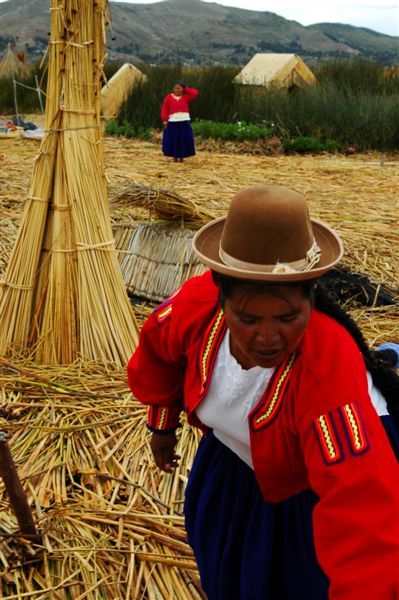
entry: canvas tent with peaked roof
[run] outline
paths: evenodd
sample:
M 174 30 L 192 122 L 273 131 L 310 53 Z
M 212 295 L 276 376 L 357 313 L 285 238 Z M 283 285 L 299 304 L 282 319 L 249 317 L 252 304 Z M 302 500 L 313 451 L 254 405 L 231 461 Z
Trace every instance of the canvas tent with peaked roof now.
M 253 57 L 235 78 L 234 82 L 239 84 L 261 86 L 275 86 L 289 88 L 293 86 L 301 87 L 307 85 L 312 85 L 316 82 L 316 78 L 312 72 L 300 57 L 294 54 L 285 54 L 257 53 Z

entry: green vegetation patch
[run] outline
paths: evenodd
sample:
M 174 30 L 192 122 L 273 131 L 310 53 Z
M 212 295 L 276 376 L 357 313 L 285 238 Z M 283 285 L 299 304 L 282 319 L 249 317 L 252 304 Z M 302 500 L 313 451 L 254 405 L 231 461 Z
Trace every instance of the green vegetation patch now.
M 274 128 L 239 121 L 235 123 L 229 123 L 217 122 L 209 120 L 199 120 L 192 123 L 193 131 L 195 135 L 199 135 L 204 138 L 209 138 L 225 140 L 256 140 L 266 138 L 274 134 Z

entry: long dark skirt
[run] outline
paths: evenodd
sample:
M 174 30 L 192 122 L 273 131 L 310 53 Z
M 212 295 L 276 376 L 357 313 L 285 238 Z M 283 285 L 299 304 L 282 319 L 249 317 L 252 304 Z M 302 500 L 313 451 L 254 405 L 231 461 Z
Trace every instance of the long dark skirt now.
M 164 155 L 176 158 L 184 158 L 195 155 L 194 137 L 190 121 L 185 121 L 181 122 L 169 122 L 163 134 L 162 148 Z
M 202 439 L 194 461 L 186 491 L 185 506 L 185 516 L 188 539 L 196 558 L 203 588 L 209 600 L 327 600 L 329 582 L 317 561 L 313 542 L 312 511 L 318 497 L 309 490 L 278 504 L 267 504 L 262 497 L 252 469 L 248 466 L 210 433 Z M 390 440 L 399 455 L 399 430 L 391 427 Z

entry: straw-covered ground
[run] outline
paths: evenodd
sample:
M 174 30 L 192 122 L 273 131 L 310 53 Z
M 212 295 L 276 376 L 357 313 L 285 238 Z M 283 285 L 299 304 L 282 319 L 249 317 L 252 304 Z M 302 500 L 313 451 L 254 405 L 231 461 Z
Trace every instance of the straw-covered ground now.
M 0 429 L 8 432 L 8 441 L 42 538 L 42 552 L 33 554 L 28 544 L 11 535 L 18 528 L 1 481 L 0 484 L 0 598 L 81 599 L 195 599 L 203 597 L 193 559 L 185 540 L 182 516 L 182 503 L 184 487 L 199 435 L 183 425 L 177 451 L 183 458 L 175 474 L 164 476 L 153 468 L 144 425 L 145 411 L 129 394 L 123 370 L 91 364 L 77 364 L 62 368 L 34 365 L 29 359 L 10 361 L 0 358 Z M 166 189 L 198 204 L 206 211 L 216 216 L 223 214 L 233 194 L 244 186 L 268 183 L 287 185 L 304 193 L 310 205 L 312 215 L 326 221 L 342 235 L 346 249 L 344 264 L 355 272 L 367 275 L 376 285 L 388 290 L 397 301 L 399 296 L 399 251 L 397 217 L 399 211 L 398 156 L 386 157 L 384 166 L 380 164 L 381 155 L 276 157 L 201 152 L 183 164 L 167 162 L 155 144 L 106 137 L 106 162 L 111 196 L 130 183 Z M 0 139 L 0 277 L 4 272 L 16 233 L 38 146 L 36 141 Z M 350 307 L 351 312 L 363 328 L 370 343 L 399 339 L 399 311 L 396 305 L 381 307 Z M 137 209 L 116 205 L 112 212 L 113 224 L 121 224 L 137 216 Z M 145 316 L 148 308 L 140 306 L 139 321 Z
M 234 193 L 245 186 L 272 183 L 292 187 L 305 194 L 313 217 L 325 220 L 340 233 L 345 245 L 344 264 L 354 272 L 366 275 L 374 282 L 386 288 L 398 299 L 399 293 L 399 231 L 397 225 L 399 206 L 398 172 L 399 155 L 386 156 L 382 166 L 380 154 L 360 154 L 350 157 L 325 155 L 313 156 L 258 156 L 199 152 L 197 156 L 181 164 L 170 162 L 162 156 L 158 145 L 109 136 L 106 140 L 106 159 L 110 196 L 114 196 L 129 183 L 166 189 L 196 203 L 213 216 L 223 215 Z M 38 141 L 15 140 L 0 140 L 0 154 L 3 165 L 0 175 L 0 275 L 3 273 L 16 233 L 21 212 L 38 147 Z M 391 308 L 354 311 L 365 328 L 371 345 L 377 343 L 383 338 L 395 338 L 398 334 L 395 324 L 395 310 Z M 112 215 L 113 224 L 126 223 L 138 215 L 137 208 L 115 206 Z

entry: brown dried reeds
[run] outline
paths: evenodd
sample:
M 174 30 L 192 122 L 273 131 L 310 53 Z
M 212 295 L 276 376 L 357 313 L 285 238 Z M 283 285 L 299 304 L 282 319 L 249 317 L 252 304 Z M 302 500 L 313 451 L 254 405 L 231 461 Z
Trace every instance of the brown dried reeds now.
M 147 433 L 144 424 L 146 409 L 133 399 L 127 388 L 124 373 L 113 370 L 106 373 L 96 365 L 77 365 L 58 369 L 0 359 L 0 387 L 3 391 L 0 412 L 0 428 L 8 433 L 10 446 L 42 540 L 42 547 L 20 540 L 17 524 L 0 481 L 0 597 L 9 598 L 74 598 L 105 599 L 126 598 L 193 600 L 203 598 L 194 559 L 185 537 L 182 512 L 184 488 L 198 441 L 198 433 L 183 423 L 177 448 L 183 459 L 173 475 L 166 475 L 155 469 L 147 442 Z
M 9 42 L 7 51 L 4 57 L 0 62 L 0 78 L 10 78 L 18 76 L 22 77 L 26 77 L 30 74 L 30 69 L 28 65 L 21 61 L 12 49 L 11 45 Z
M 399 156 L 392 155 L 384 166 L 380 166 L 378 154 L 359 155 L 350 158 L 323 156 L 282 156 L 278 158 L 227 155 L 201 152 L 189 163 L 178 164 L 170 163 L 161 156 L 159 148 L 151 144 L 126 139 L 106 138 L 105 142 L 108 177 L 112 196 L 125 187 L 127 181 L 143 181 L 156 189 L 162 181 L 162 187 L 173 191 L 177 190 L 182 197 L 192 198 L 214 216 L 223 215 L 233 194 L 244 186 L 265 183 L 274 183 L 293 187 L 304 193 L 310 204 L 311 214 L 331 224 L 342 236 L 345 246 L 343 264 L 353 272 L 367 275 L 376 286 L 380 284 L 397 299 L 399 295 L 399 232 L 396 224 L 399 202 L 399 194 L 396 182 L 396 167 Z M 13 225 L 8 228 L 6 220 L 0 221 L 0 230 L 4 232 L 3 240 L 7 250 L 19 215 L 28 178 L 24 166 L 33 160 L 36 142 L 7 141 L 7 154 L 3 156 L 4 169 L 0 170 L 0 209 Z M 157 223 L 149 219 L 148 211 L 139 207 L 113 205 L 111 213 L 117 248 L 126 251 L 128 239 L 137 222 L 147 219 L 157 227 Z M 382 322 L 382 337 L 389 331 L 390 309 L 386 309 L 383 324 L 378 311 L 369 313 L 370 323 L 364 322 L 365 327 L 371 326 L 371 339 L 375 338 L 374 323 L 378 330 Z M 120 262 L 125 259 L 127 283 L 132 290 L 130 277 L 133 263 L 128 265 L 128 254 L 119 253 Z M 389 339 L 399 338 L 398 326 L 393 318 L 394 334 Z M 173 227 L 169 224 L 162 235 Z
M 184 198 L 175 192 L 164 188 L 157 188 L 150 186 L 134 183 L 129 183 L 120 190 L 114 192 L 110 198 L 112 204 L 118 207 L 141 207 L 146 208 L 149 212 L 149 216 L 155 215 L 155 218 L 162 219 L 166 221 L 177 221 L 183 224 L 186 222 L 190 223 L 197 222 L 199 226 L 213 218 L 213 213 L 196 203 L 192 200 Z
M 22 541 L 14 536 L 17 523 L 0 486 L 0 504 L 3 542 L 0 546 L 0 569 L 3 597 L 55 599 L 86 597 L 90 600 L 123 598 L 188 600 L 201 598 L 198 573 L 191 569 L 193 557 L 185 541 L 182 519 L 183 490 L 199 435 L 183 424 L 178 451 L 184 459 L 179 471 L 172 475 L 164 475 L 155 469 L 148 448 L 144 423 L 146 410 L 131 398 L 126 386 L 124 372 L 110 368 L 106 373 L 95 364 L 87 365 L 76 364 L 64 369 L 47 368 L 25 363 L 14 362 L 3 366 L 0 382 L 3 416 L 0 427 L 9 432 L 11 449 L 30 502 L 37 525 L 45 543 L 42 562 L 28 563 L 38 558 L 20 550 Z M 326 157 L 282 157 L 275 159 L 260 157 L 199 153 L 195 159 L 182 165 L 165 162 L 157 147 L 143 142 L 105 138 L 110 189 L 119 190 L 129 181 L 175 190 L 185 198 L 192 197 L 215 216 L 224 214 L 231 196 L 244 186 L 266 182 L 292 186 L 304 192 L 310 203 L 312 214 L 329 222 L 342 234 L 346 246 L 345 265 L 397 290 L 398 232 L 393 225 L 398 211 L 395 168 L 377 165 L 378 157 L 360 156 L 353 160 Z M 36 141 L 9 141 L 0 176 L 0 208 L 14 224 L 18 219 L 28 177 L 23 165 L 32 161 L 36 152 Z M 360 308 L 350 310 L 372 345 L 399 338 L 399 314 L 396 306 Z M 143 209 L 112 205 L 112 216 L 115 236 L 132 225 L 132 217 L 143 218 Z M 135 305 L 135 313 L 141 324 L 152 307 Z
M 29 347 L 36 360 L 51 364 L 69 364 L 79 357 L 89 361 L 94 359 L 124 364 L 137 342 L 137 327 L 119 268 L 109 215 L 99 111 L 100 105 L 100 81 L 104 56 L 106 16 L 106 0 L 66 0 L 51 0 L 51 35 L 46 114 L 45 134 L 36 162 L 20 229 L 2 285 L 0 299 L 0 354 L 25 353 Z
M 162 157 L 158 146 L 141 141 L 106 137 L 105 142 L 107 172 L 111 196 L 116 195 L 130 182 L 140 181 L 156 189 L 161 186 L 186 198 L 194 198 L 197 205 L 205 209 L 214 217 L 224 215 L 233 194 L 245 186 L 272 183 L 292 187 L 305 194 L 310 206 L 311 214 L 331 224 L 342 236 L 345 246 L 343 264 L 355 272 L 367 275 L 375 282 L 399 289 L 399 232 L 396 225 L 399 202 L 396 171 L 399 165 L 399 155 L 392 155 L 381 167 L 379 154 L 364 154 L 348 158 L 326 156 L 282 156 L 277 158 L 246 155 L 238 156 L 226 154 L 200 152 L 189 162 L 181 164 L 170 163 Z M 0 170 L 0 211 L 7 204 L 6 213 L 15 223 L 19 217 L 28 180 L 25 164 L 30 164 L 34 159 L 37 141 L 12 140 L 2 143 L 7 145 L 7 152 L 2 155 L 4 168 Z M 146 220 L 149 212 L 139 207 L 112 204 L 111 216 L 113 225 L 131 225 L 133 220 Z
M 130 225 L 114 225 L 114 233 L 116 245 L 118 249 L 122 274 L 127 288 L 130 294 L 152 301 L 159 302 L 169 296 L 185 281 L 190 277 L 198 275 L 204 272 L 205 268 L 196 255 L 192 252 L 192 240 L 195 230 L 179 227 L 169 222 L 157 222 L 149 223 L 137 222 Z

